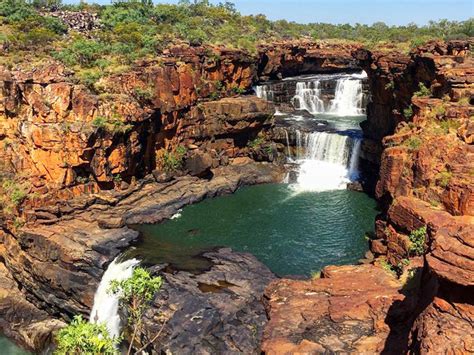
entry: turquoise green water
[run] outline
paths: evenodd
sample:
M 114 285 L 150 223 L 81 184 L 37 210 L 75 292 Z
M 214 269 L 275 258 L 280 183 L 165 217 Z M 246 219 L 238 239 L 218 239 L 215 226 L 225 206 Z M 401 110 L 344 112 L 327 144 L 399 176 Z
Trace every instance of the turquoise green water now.
M 21 349 L 9 340 L 6 338 L 2 336 L 0 336 L 0 354 L 3 355 L 28 355 L 29 353 Z
M 174 267 L 191 271 L 207 265 L 206 260 L 196 256 L 212 247 L 223 246 L 230 247 L 235 250 L 252 253 L 278 275 L 309 275 L 327 265 L 353 263 L 362 257 L 367 249 L 367 243 L 364 237 L 365 233 L 373 230 L 374 218 L 377 213 L 375 201 L 362 193 L 344 190 L 315 193 L 307 192 L 295 195 L 288 185 L 276 184 L 246 187 L 232 195 L 206 200 L 198 204 L 186 207 L 181 213 L 181 217 L 156 225 L 143 225 L 134 227 L 143 233 L 143 241 L 131 252 L 131 256 L 139 257 L 146 263 L 171 263 Z

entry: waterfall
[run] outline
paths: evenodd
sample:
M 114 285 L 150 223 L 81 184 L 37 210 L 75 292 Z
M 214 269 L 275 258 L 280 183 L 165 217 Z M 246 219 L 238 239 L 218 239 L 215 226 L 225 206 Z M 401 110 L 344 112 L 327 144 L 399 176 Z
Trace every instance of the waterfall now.
M 361 140 L 360 138 L 356 138 L 353 145 L 352 152 L 349 165 L 349 178 L 352 180 L 357 180 L 359 177 L 359 169 L 358 165 L 360 156 L 361 144 Z
M 287 149 L 288 159 L 291 160 L 292 160 L 290 147 L 290 143 L 288 131 L 285 129 L 284 128 L 286 139 Z
M 358 140 L 354 141 L 348 136 L 335 133 L 319 132 L 313 132 L 304 135 L 304 139 L 300 139 L 304 153 L 303 158 L 298 159 L 299 167 L 299 174 L 297 182 L 293 188 L 297 191 L 322 191 L 344 189 L 350 180 L 357 175 L 357 162 L 359 157 L 360 141 Z
M 273 101 L 274 97 L 273 91 L 269 85 L 259 85 L 254 88 L 255 92 L 257 97 L 261 98 L 267 101 Z
M 337 82 L 336 86 L 335 97 L 330 106 L 329 113 L 341 116 L 356 116 L 365 113 L 362 107 L 363 99 L 363 93 L 362 82 L 359 74 L 356 78 L 352 77 L 340 79 Z
M 90 317 L 90 323 L 105 323 L 111 337 L 119 337 L 121 329 L 119 311 L 119 296 L 109 293 L 109 290 L 111 281 L 116 280 L 120 281 L 131 277 L 135 266 L 140 262 L 136 259 L 133 259 L 119 262 L 117 257 L 108 267 L 103 276 L 94 296 L 94 302 Z
M 303 149 L 302 139 L 302 135 L 300 131 L 298 130 L 296 130 L 296 147 L 297 145 L 296 157 L 298 160 L 301 159 L 301 153 Z
M 313 80 L 315 81 L 299 82 L 296 83 L 296 91 L 295 95 L 292 100 L 294 107 L 301 110 L 306 110 L 312 114 L 322 113 L 325 112 L 324 102 L 320 98 L 321 95 L 320 84 L 319 80 Z

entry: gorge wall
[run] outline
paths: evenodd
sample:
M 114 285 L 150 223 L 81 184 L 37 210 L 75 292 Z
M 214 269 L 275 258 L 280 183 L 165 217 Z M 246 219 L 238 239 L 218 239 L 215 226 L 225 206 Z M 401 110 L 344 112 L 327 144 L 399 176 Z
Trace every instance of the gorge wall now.
M 210 196 L 234 191 L 243 184 L 277 181 L 285 174 L 278 163 L 284 160 L 285 146 L 271 141 L 273 104 L 255 97 L 245 95 L 257 81 L 313 73 L 364 70 L 368 73 L 371 96 L 365 121 L 362 159 L 374 176 L 372 188 L 383 209 L 376 223 L 376 234 L 370 241 L 371 251 L 395 267 L 410 259 L 404 275 L 414 268 L 418 286 L 403 294 L 403 283 L 379 268 L 380 259 L 373 264 L 324 269 L 321 280 L 302 281 L 276 280 L 266 290 L 269 321 L 264 333 L 263 350 L 270 353 L 283 349 L 307 351 L 381 351 L 385 349 L 431 351 L 461 343 L 463 351 L 473 351 L 472 339 L 465 335 L 472 333 L 473 305 L 473 192 L 472 125 L 473 65 L 468 42 L 435 43 L 406 55 L 365 50 L 360 46 L 303 42 L 277 43 L 260 47 L 256 57 L 240 51 L 221 48 L 175 46 L 154 60 L 135 64 L 132 71 L 103 79 L 90 88 L 76 82 L 72 73 L 55 62 L 32 72 L 0 68 L 0 148 L 5 195 L 22 189 L 28 194 L 17 204 L 10 204 L 0 217 L 0 275 L 14 291 L 1 293 L 0 324 L 2 331 L 30 349 L 41 350 L 51 332 L 74 314 L 89 314 L 96 288 L 105 266 L 138 237 L 127 225 L 137 223 L 154 223 L 170 217 L 177 209 Z M 426 255 L 415 257 L 410 254 L 410 232 L 427 226 Z M 412 98 L 422 82 L 431 89 L 432 98 Z
M 319 353 L 332 352 L 407 353 L 471 353 L 474 349 L 474 340 L 472 336 L 474 263 L 473 170 L 472 122 L 474 110 L 472 104 L 474 63 L 468 51 L 469 43 L 455 42 L 447 44 L 434 43 L 412 52 L 410 56 L 393 53 L 370 52 L 362 49 L 353 52 L 369 76 L 372 98 L 368 105 L 367 120 L 362 125 L 364 132 L 363 157 L 370 166 L 381 166 L 374 192 L 382 210 L 376 221 L 376 232 L 369 242 L 376 261 L 365 265 L 324 268 L 320 278 L 306 281 L 276 280 L 266 289 L 267 309 L 270 319 L 264 333 L 263 350 L 268 353 L 297 352 Z M 412 234 L 426 228 L 420 253 L 414 253 Z M 430 90 L 418 92 L 420 82 Z

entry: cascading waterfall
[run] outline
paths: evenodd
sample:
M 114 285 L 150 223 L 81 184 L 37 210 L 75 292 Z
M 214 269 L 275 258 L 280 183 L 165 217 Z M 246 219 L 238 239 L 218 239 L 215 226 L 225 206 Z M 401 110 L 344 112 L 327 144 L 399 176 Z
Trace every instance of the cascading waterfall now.
M 364 112 L 362 107 L 363 97 L 362 81 L 359 79 L 354 79 L 352 77 L 337 80 L 335 98 L 332 100 L 330 108 L 328 112 L 340 116 L 355 116 L 363 114 Z
M 302 146 L 299 150 L 305 151 L 304 158 L 298 159 L 299 167 L 299 174 L 297 182 L 294 187 L 296 191 L 322 191 L 344 189 L 346 185 L 357 174 L 357 164 L 360 146 L 358 140 L 354 141 L 350 137 L 336 133 L 318 132 L 305 134 L 303 139 L 299 138 Z
M 290 144 L 288 131 L 285 128 L 284 132 L 285 130 L 286 141 L 287 147 L 287 151 L 288 157 L 291 161 L 291 155 Z
M 354 74 L 341 78 L 337 80 L 334 98 L 327 107 L 321 97 L 320 80 L 305 81 L 297 82 L 296 85 L 295 95 L 292 100 L 293 105 L 296 109 L 305 110 L 313 114 L 331 114 L 341 116 L 355 116 L 364 114 L 363 103 L 363 89 L 362 80 L 368 76 L 363 72 L 360 74 Z
M 352 152 L 349 167 L 349 178 L 353 181 L 359 179 L 359 162 L 361 147 L 361 139 L 359 138 L 355 138 L 353 142 Z
M 299 165 L 299 171 L 297 183 L 292 186 L 297 191 L 322 191 L 342 189 L 346 188 L 347 183 L 359 179 L 358 165 L 361 141 L 357 135 L 340 132 L 312 132 L 308 133 L 295 129 L 296 150 L 294 156 L 291 155 L 289 133 L 285 130 L 288 153 L 288 159 L 295 162 Z M 363 102 L 364 104 L 363 81 L 367 76 L 366 72 L 341 76 L 324 76 L 301 79 L 297 81 L 291 79 L 295 86 L 295 94 L 291 100 L 295 109 L 305 110 L 314 115 L 323 114 L 329 114 L 328 121 L 333 116 L 358 116 L 364 114 Z M 322 96 L 321 82 L 329 80 L 336 80 L 334 99 L 325 103 Z M 255 88 L 258 97 L 272 101 L 275 95 L 271 85 L 262 85 Z M 336 123 L 334 127 L 345 130 L 352 130 L 357 128 Z M 309 118 L 293 115 L 289 118 L 293 121 L 301 121 Z M 325 84 L 324 87 L 332 87 Z M 340 119 L 332 118 L 336 121 Z
M 272 91 L 270 86 L 268 85 L 259 85 L 254 88 L 257 97 L 258 97 L 268 101 L 273 101 L 274 98 L 273 91 Z
M 117 257 L 108 267 L 103 276 L 94 296 L 94 302 L 90 317 L 90 323 L 101 323 L 105 324 L 111 337 L 120 337 L 121 323 L 119 313 L 119 296 L 109 293 L 110 283 L 114 280 L 120 281 L 131 277 L 135 266 L 140 262 L 136 259 L 132 259 L 121 262 L 119 262 Z
M 324 102 L 320 99 L 321 93 L 319 79 L 314 81 L 298 82 L 296 84 L 296 91 L 295 95 L 292 100 L 293 104 L 296 109 L 305 110 L 313 114 L 324 113 L 325 109 Z

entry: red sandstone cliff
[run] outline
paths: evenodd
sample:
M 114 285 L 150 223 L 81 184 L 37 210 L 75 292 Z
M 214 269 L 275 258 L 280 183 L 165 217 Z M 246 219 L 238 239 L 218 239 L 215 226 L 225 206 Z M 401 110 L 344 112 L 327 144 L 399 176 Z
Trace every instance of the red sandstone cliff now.
M 369 76 L 372 98 L 368 108 L 368 119 L 363 125 L 365 135 L 364 158 L 376 164 L 380 162 L 380 173 L 375 192 L 383 210 L 376 222 L 376 235 L 370 242 L 372 251 L 378 258 L 373 265 L 330 267 L 323 270 L 321 279 L 306 281 L 276 280 L 266 289 L 267 307 L 270 319 L 264 334 L 263 351 L 273 354 L 298 352 L 311 353 L 337 352 L 436 353 L 474 353 L 473 321 L 474 311 L 474 153 L 472 135 L 474 80 L 474 61 L 468 52 L 466 42 L 432 43 L 408 56 L 392 53 L 373 53 L 360 49 L 354 53 Z M 414 256 L 410 234 L 426 227 L 423 257 Z M 414 97 L 420 82 L 430 89 L 429 97 Z M 394 272 L 401 274 L 399 281 Z
M 169 198 L 175 207 L 223 192 L 235 190 L 241 183 L 272 181 L 273 168 L 264 168 L 268 178 L 262 179 L 252 167 L 244 171 L 236 165 L 260 154 L 247 144 L 272 124 L 273 105 L 252 97 L 227 97 L 249 89 L 257 78 L 266 79 L 313 72 L 366 69 L 372 96 L 365 125 L 364 159 L 381 168 L 376 190 L 383 211 L 376 224 L 376 236 L 371 242 L 372 253 L 388 260 L 395 268 L 406 259 L 411 259 L 400 281 L 380 267 L 380 260 L 373 265 L 327 268 L 319 281 L 275 281 L 267 290 L 269 320 L 262 349 L 270 353 L 286 351 L 423 351 L 472 351 L 473 288 L 473 206 L 472 125 L 473 63 L 466 50 L 467 42 L 432 44 L 409 55 L 366 51 L 358 46 L 331 46 L 308 43 L 261 46 L 258 59 L 238 51 L 204 48 L 174 47 L 154 62 L 138 63 L 131 72 L 109 77 L 95 85 L 96 92 L 76 83 L 65 68 L 54 65 L 28 72 L 0 69 L 0 143 L 5 147 L 0 153 L 4 171 L 17 175 L 30 193 L 25 205 L 12 213 L 24 216 L 28 224 L 22 230 L 9 215 L 2 223 L 0 255 L 6 266 L 0 273 L 14 288 L 18 286 L 18 308 L 33 311 L 36 328 L 20 322 L 17 330 L 1 325 L 32 348 L 38 347 L 34 340 L 49 336 L 43 325 L 49 316 L 37 306 L 53 314 L 86 312 L 104 265 L 136 237 L 124 224 L 159 220 L 169 214 Z M 158 162 L 163 151 L 171 152 L 179 146 L 187 148 L 183 176 L 171 181 Z M 423 226 L 427 227 L 426 256 L 411 257 L 409 234 Z M 421 81 L 432 89 L 432 98 L 412 98 Z M 0 315 L 12 323 L 19 319 L 2 308 Z M 209 172 L 216 175 L 209 186 L 204 178 Z M 409 288 L 402 282 L 410 275 L 414 278 Z M 7 306 L 13 298 L 0 297 Z M 411 106 L 413 114 L 403 113 Z M 264 160 L 276 159 L 271 153 Z M 271 142 L 263 143 L 274 150 Z M 53 322 L 51 328 L 61 325 Z

